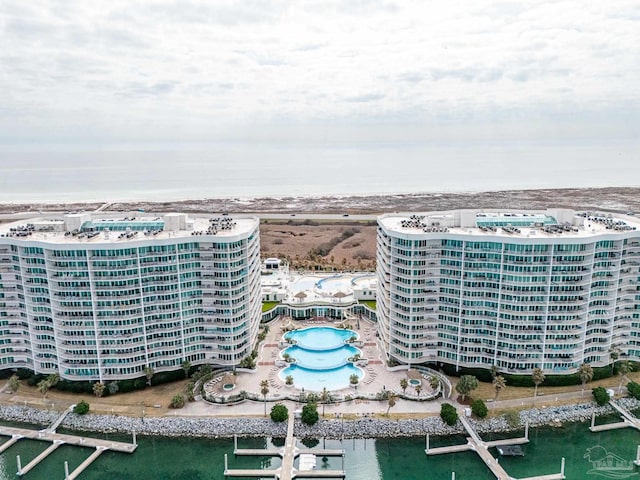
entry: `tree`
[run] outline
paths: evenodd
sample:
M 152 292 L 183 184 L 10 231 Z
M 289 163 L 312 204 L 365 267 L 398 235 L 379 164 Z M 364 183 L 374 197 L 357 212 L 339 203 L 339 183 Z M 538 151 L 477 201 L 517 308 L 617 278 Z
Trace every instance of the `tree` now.
M 612 347 L 609 351 L 611 362 L 612 360 L 611 367 L 611 377 L 612 375 L 613 377 L 615 364 L 619 358 L 621 353 L 620 349 L 617 347 Z
M 285 379 L 285 384 L 288 385 L 293 385 L 294 383 L 294 379 L 292 375 L 288 375 Z
M 467 396 L 471 391 L 475 390 L 478 386 L 478 381 L 476 377 L 471 375 L 464 375 L 460 377 L 460 378 L 456 386 L 456 390 L 461 396 L 461 401 L 464 402 Z
M 421 391 L 422 387 L 421 384 L 417 384 L 414 388 L 418 397 L 420 396 Z
M 260 391 L 263 396 L 264 400 L 264 414 L 265 418 L 267 416 L 266 411 L 266 400 L 267 396 L 269 393 L 269 385 L 268 380 L 262 380 L 260 383 L 261 390 Z
M 86 401 L 82 400 L 74 406 L 73 412 L 79 415 L 84 415 L 89 412 L 90 408 L 90 406 Z
M 429 377 L 429 383 L 431 388 L 435 391 L 436 391 L 440 388 L 441 382 L 440 378 L 435 375 L 433 375 Z
M 277 422 L 283 422 L 287 420 L 289 414 L 286 406 L 280 403 L 276 403 L 272 408 L 270 413 L 270 417 L 272 421 Z
M 443 403 L 441 407 L 440 417 L 447 425 L 451 426 L 455 425 L 458 420 L 458 414 L 454 406 L 448 403 Z
M 485 403 L 482 399 L 475 399 L 471 406 L 472 412 L 472 413 L 478 417 L 479 418 L 484 418 L 488 415 L 488 410 Z
M 323 387 L 322 393 L 321 394 L 321 398 L 323 406 L 322 416 L 324 417 L 325 415 L 325 405 L 328 401 L 330 397 L 326 387 Z
M 43 397 L 43 399 L 45 399 L 47 395 L 50 388 L 50 386 L 49 382 L 45 379 L 42 379 L 37 385 L 37 389 L 39 392 Z
M 494 402 L 498 400 L 497 399 L 500 393 L 506 386 L 506 381 L 504 377 L 500 375 L 497 375 L 493 380 L 493 384 L 495 392 Z
M 173 397 L 170 403 L 169 407 L 175 409 L 184 407 L 185 403 L 185 398 L 183 394 L 179 393 L 178 393 L 173 396 Z
M 625 378 L 626 380 L 626 375 L 633 370 L 633 366 L 629 360 L 625 360 L 621 362 L 620 362 L 618 366 L 618 374 L 620 377 L 619 388 L 618 393 L 621 394 L 622 384 Z
M 153 368 L 149 366 L 148 366 L 144 368 L 144 372 L 146 379 L 147 377 L 147 382 L 148 386 L 151 386 L 151 382 L 155 372 Z
M 113 395 L 117 393 L 119 389 L 119 386 L 117 382 L 115 381 L 114 381 L 107 384 L 107 388 L 109 392 L 110 395 Z
M 408 387 L 408 382 L 407 378 L 402 378 L 400 381 L 400 385 L 403 392 L 403 394 L 405 394 Z
M 49 375 L 48 374 L 47 379 L 46 379 L 49 384 L 50 388 L 54 387 L 59 383 L 60 379 L 60 375 L 58 373 L 54 373 Z
M 492 381 L 494 379 L 495 379 L 499 372 L 498 366 L 494 364 L 495 365 L 492 365 L 490 370 L 491 372 Z
M 538 367 L 535 367 L 532 372 L 532 380 L 534 384 L 534 392 L 533 405 L 535 405 L 535 402 L 537 395 L 538 386 L 543 383 L 545 379 L 545 375 L 542 369 Z
M 388 399 L 388 406 L 386 414 L 387 417 L 389 417 L 389 413 L 391 408 L 393 408 L 396 404 L 397 398 L 398 398 L 396 394 L 390 393 Z
M 15 374 L 9 378 L 8 382 L 8 386 L 11 392 L 13 393 L 17 392 L 20 386 L 21 382 L 20 378 Z
M 103 396 L 106 387 L 104 383 L 100 382 L 95 382 L 93 385 L 93 392 L 96 397 L 99 398 Z
M 592 393 L 596 402 L 599 406 L 602 406 L 608 403 L 610 399 L 608 394 L 605 388 L 601 386 L 592 389 Z
M 640 384 L 632 381 L 627 384 L 627 391 L 630 396 L 636 399 L 640 400 Z
M 581 396 L 585 395 L 584 394 L 584 390 L 586 383 L 592 380 L 594 373 L 592 367 L 587 363 L 582 363 L 579 369 L 579 377 L 581 381 L 582 385 L 582 389 Z
M 189 361 L 185 360 L 181 363 L 181 368 L 182 368 L 185 374 L 185 378 L 189 377 L 188 376 L 188 374 L 191 368 L 191 364 Z
M 359 377 L 357 374 L 353 374 L 349 377 L 350 383 L 350 384 L 354 386 L 358 385 L 359 381 Z
M 319 420 L 319 416 L 317 410 L 317 405 L 314 403 L 308 403 L 303 406 L 301 417 L 302 422 L 308 425 L 314 425 Z

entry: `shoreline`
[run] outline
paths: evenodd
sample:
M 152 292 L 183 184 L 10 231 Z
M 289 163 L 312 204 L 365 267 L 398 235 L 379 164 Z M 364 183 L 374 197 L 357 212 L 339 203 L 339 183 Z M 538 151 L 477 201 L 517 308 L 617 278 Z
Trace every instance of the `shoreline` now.
M 95 210 L 102 207 L 104 212 L 128 212 L 140 209 L 151 212 L 179 211 L 186 213 L 207 213 L 218 212 L 241 213 L 344 213 L 361 214 L 384 213 L 399 211 L 433 211 L 469 208 L 481 208 L 545 209 L 550 206 L 588 210 L 607 210 L 621 212 L 640 211 L 640 187 L 601 187 L 597 188 L 562 188 L 501 190 L 470 192 L 435 192 L 383 194 L 258 196 L 252 197 L 238 196 L 219 198 L 191 199 L 164 201 L 134 200 L 130 201 L 60 202 L 32 202 L 0 203 L 0 213 L 33 212 L 50 212 L 70 210 Z
M 276 423 L 267 418 L 219 417 L 196 417 L 170 416 L 141 418 L 124 416 L 87 414 L 82 416 L 70 412 L 59 427 L 73 431 L 130 434 L 135 430 L 136 434 L 145 436 L 225 439 L 235 437 L 273 437 L 280 438 L 286 436 L 286 422 Z M 435 436 L 451 436 L 465 433 L 460 422 L 451 428 L 445 424 L 438 415 L 414 419 L 390 419 L 370 418 L 350 420 L 336 419 L 321 419 L 314 426 L 307 426 L 296 420 L 295 427 L 295 437 L 300 438 L 350 439 L 357 438 L 391 438 L 423 436 L 427 434 Z M 557 427 L 569 423 L 589 421 L 594 411 L 597 417 L 613 414 L 614 410 L 608 405 L 600 407 L 592 402 L 543 408 L 524 409 L 519 412 L 520 425 L 511 426 L 504 415 L 487 419 L 468 419 L 479 434 L 512 432 L 523 429 L 526 423 L 531 427 L 553 426 Z M 0 405 L 0 419 L 4 421 L 25 423 L 38 426 L 51 424 L 59 416 L 59 412 L 16 405 Z M 640 401 L 630 398 L 616 400 L 629 410 L 640 409 Z

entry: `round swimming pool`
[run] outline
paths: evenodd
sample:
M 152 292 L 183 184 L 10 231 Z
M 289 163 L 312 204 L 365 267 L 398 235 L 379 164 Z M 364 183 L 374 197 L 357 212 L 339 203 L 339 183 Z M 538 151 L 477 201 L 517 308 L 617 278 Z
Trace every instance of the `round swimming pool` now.
M 284 335 L 285 340 L 294 340 L 296 345 L 306 350 L 316 350 L 321 351 L 328 350 L 332 350 L 343 346 L 347 340 L 353 337 L 358 338 L 358 334 L 352 330 L 344 329 L 339 329 L 331 327 L 313 327 L 289 332 Z
M 344 342 L 353 337 L 357 337 L 357 333 L 351 330 L 338 329 L 330 327 L 313 327 L 286 333 L 284 338 L 296 341 L 294 345 L 285 349 L 282 353 L 294 358 L 296 362 L 280 372 L 280 378 L 284 381 L 287 376 L 293 376 L 295 387 L 302 388 L 308 391 L 337 390 L 348 387 L 350 383 L 350 376 L 356 374 L 361 381 L 365 372 L 348 362 L 348 358 L 361 354 L 360 350 Z

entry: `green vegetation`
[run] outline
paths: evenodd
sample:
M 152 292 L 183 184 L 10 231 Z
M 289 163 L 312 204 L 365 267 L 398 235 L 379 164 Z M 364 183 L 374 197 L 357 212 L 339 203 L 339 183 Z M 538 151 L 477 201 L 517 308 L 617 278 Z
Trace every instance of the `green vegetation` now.
M 636 382 L 629 382 L 626 387 L 627 387 L 628 394 L 634 398 L 640 400 L 640 385 Z
M 463 375 L 459 380 L 455 388 L 456 390 L 461 396 L 462 401 L 464 402 L 467 396 L 474 390 L 478 387 L 478 382 L 477 378 L 471 375 Z
M 486 417 L 488 413 L 488 409 L 485 403 L 482 399 L 478 399 L 473 402 L 471 406 L 472 412 L 474 415 L 480 418 L 484 418 Z
M 376 309 L 377 302 L 374 300 L 360 300 L 359 303 L 366 305 L 366 306 L 375 311 Z
M 440 417 L 447 425 L 452 426 L 456 424 L 458 420 L 458 414 L 454 406 L 448 403 L 443 403 L 441 407 Z
M 319 415 L 317 409 L 317 405 L 314 403 L 308 403 L 303 406 L 301 418 L 302 422 L 308 425 L 313 425 L 319 421 Z
M 270 417 L 272 421 L 277 422 L 283 422 L 287 420 L 289 413 L 287 408 L 284 404 L 276 403 L 272 408 L 270 413 Z
M 604 387 L 600 386 L 592 389 L 592 393 L 596 402 L 599 406 L 602 406 L 607 404 L 609 400 L 609 396 L 606 389 Z
M 174 395 L 170 403 L 169 407 L 175 409 L 184 407 L 185 403 L 185 397 L 183 394 L 179 393 L 175 395 Z
M 263 302 L 262 305 L 262 311 L 263 313 L 271 310 L 281 303 L 279 302 L 274 301 L 270 301 L 268 302 Z
M 74 406 L 73 412 L 79 415 L 84 415 L 88 413 L 90 409 L 90 406 L 86 401 L 82 400 Z

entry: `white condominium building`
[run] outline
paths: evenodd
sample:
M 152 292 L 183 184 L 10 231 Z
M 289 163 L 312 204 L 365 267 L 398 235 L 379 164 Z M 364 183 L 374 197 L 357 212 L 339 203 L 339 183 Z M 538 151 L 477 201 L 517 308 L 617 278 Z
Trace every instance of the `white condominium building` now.
M 597 367 L 611 364 L 610 349 L 619 347 L 624 357 L 640 361 L 640 235 L 638 219 L 624 215 L 596 213 L 582 214 L 569 210 L 557 209 L 537 212 L 477 211 L 464 210 L 410 215 L 390 214 L 379 217 L 377 247 L 377 315 L 381 339 L 389 358 L 402 363 L 430 362 L 468 368 L 490 368 L 494 365 L 507 373 L 530 373 L 535 366 L 550 374 L 574 373 L 583 361 Z
M 141 377 L 146 366 L 157 372 L 178 369 L 183 361 L 198 364 L 236 365 L 252 351 L 261 318 L 259 228 L 258 218 L 190 218 L 183 214 L 167 214 L 161 217 L 115 217 L 93 214 L 72 214 L 53 218 L 44 218 L 0 225 L 0 369 L 27 368 L 37 373 L 59 373 L 62 379 L 104 381 Z

